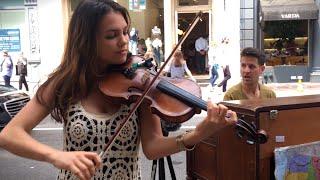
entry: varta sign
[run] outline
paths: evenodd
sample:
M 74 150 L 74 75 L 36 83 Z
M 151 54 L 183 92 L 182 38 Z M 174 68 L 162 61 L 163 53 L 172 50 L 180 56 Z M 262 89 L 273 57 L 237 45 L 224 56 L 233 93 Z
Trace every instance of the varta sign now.
M 286 14 L 281 14 L 281 18 L 284 19 L 299 19 L 300 17 L 301 16 L 297 13 L 290 13 Z

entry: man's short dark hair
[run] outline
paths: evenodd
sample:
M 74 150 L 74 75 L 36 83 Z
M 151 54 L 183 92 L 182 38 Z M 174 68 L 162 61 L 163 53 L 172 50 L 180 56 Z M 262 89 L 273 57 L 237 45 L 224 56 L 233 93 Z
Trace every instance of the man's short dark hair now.
M 264 65 L 265 61 L 265 54 L 259 50 L 255 48 L 249 47 L 245 48 L 241 51 L 241 57 L 245 56 L 254 57 L 258 59 L 258 64 L 260 65 Z

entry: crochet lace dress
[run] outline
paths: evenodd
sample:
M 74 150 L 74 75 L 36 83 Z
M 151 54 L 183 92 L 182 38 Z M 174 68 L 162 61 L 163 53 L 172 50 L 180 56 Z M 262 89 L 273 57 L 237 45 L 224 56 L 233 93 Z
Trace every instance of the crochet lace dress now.
M 71 106 L 68 112 L 68 119 L 64 125 L 64 140 L 63 151 L 86 151 L 95 152 L 98 154 L 103 151 L 109 140 L 114 135 L 116 127 L 118 127 L 120 123 L 130 111 L 130 107 L 123 105 L 120 107 L 119 111 L 111 116 L 106 114 L 95 114 L 87 112 L 80 103 Z M 102 157 L 103 166 L 98 170 L 92 179 L 97 180 L 111 179 L 122 180 L 128 179 L 133 180 L 140 179 L 139 154 L 139 142 L 140 144 L 139 127 L 137 115 L 135 112 L 112 144 L 110 145 L 109 149 Z M 77 179 L 71 172 L 62 169 L 59 173 L 57 180 L 70 180 Z

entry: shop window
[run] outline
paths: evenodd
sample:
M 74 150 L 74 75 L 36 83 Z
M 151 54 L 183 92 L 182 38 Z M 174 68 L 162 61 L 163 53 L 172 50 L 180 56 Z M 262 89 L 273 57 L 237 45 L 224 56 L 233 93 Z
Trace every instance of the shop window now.
M 244 29 L 253 29 L 253 20 L 251 19 L 240 19 L 240 25 L 241 27 L 239 28 Z
M 254 0 L 240 0 L 240 48 L 250 47 L 254 47 L 254 21 L 253 16 L 254 8 L 253 10 Z
M 241 38 L 240 43 L 241 48 L 248 47 L 253 47 L 253 40 L 251 39 L 242 39 Z
M 253 8 L 253 3 L 254 5 L 253 1 L 254 0 L 241 0 L 240 8 Z
M 248 40 L 249 39 L 253 39 L 253 34 L 254 36 L 253 31 L 253 29 L 241 29 L 240 32 L 241 39 Z M 253 47 L 252 45 L 251 47 Z
M 24 5 L 27 6 L 32 6 L 37 5 L 37 0 L 24 0 Z
M 267 61 L 266 65 L 272 66 L 281 65 L 307 65 L 308 63 L 308 20 L 293 20 L 291 21 L 266 21 L 264 29 L 264 38 L 263 42 L 264 50 L 267 56 Z
M 188 6 L 203 5 L 209 5 L 209 0 L 178 0 L 178 5 L 181 6 Z
M 253 18 L 253 9 L 242 9 L 241 8 L 240 13 L 241 18 Z

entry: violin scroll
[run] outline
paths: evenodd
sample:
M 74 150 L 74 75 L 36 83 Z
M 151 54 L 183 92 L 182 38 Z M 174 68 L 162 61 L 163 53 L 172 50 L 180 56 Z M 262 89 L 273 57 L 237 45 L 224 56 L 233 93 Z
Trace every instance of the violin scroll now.
M 256 125 L 252 122 L 253 123 L 248 123 L 245 121 L 239 118 L 235 128 L 236 130 L 236 134 L 242 139 L 246 139 L 246 142 L 251 145 L 256 144 L 263 144 L 267 142 L 268 138 L 266 131 L 262 130 L 257 130 Z

